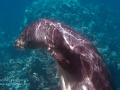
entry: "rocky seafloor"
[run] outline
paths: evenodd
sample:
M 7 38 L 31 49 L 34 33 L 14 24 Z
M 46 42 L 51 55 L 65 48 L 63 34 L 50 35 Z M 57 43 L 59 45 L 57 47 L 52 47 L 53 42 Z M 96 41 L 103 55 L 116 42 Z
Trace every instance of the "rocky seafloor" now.
M 70 26 L 76 30 L 80 33 L 81 33 L 92 42 L 97 48 L 103 57 L 110 71 L 116 86 L 118 90 L 120 90 L 120 37 L 120 21 L 119 17 L 120 13 L 116 11 L 111 10 L 110 8 L 103 4 L 96 5 L 92 4 L 89 4 L 83 5 L 79 2 L 76 0 L 57 0 L 59 1 L 53 0 L 37 0 L 39 1 L 35 2 L 25 10 L 23 23 L 20 28 L 20 30 L 17 30 L 8 35 L 9 32 L 5 32 L 5 28 L 0 28 L 1 32 L 0 33 L 0 43 L 0 75 L 0 90 L 56 90 L 59 86 L 59 82 L 54 60 L 49 53 L 48 53 L 41 49 L 32 51 L 33 50 L 22 51 L 24 50 L 16 50 L 13 45 L 13 44 L 15 40 L 19 35 L 23 28 L 32 22 L 38 19 L 43 18 L 51 18 L 59 21 Z

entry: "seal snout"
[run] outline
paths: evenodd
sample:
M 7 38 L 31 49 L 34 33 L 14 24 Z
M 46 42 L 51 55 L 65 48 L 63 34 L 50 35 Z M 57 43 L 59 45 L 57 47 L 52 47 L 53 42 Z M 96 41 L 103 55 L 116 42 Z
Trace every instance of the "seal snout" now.
M 24 42 L 18 39 L 17 39 L 14 44 L 15 49 L 16 48 L 19 48 L 24 49 Z
M 19 47 L 18 41 L 17 39 L 14 43 L 14 47 L 17 47 L 15 48 Z

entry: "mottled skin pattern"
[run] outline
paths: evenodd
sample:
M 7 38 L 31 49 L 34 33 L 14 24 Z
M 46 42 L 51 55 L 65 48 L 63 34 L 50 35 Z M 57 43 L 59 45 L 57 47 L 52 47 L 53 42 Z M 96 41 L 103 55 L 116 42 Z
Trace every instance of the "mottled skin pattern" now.
M 116 90 L 112 81 L 111 78 L 110 74 L 102 58 L 97 50 L 89 40 L 88 40 L 68 26 L 56 21 L 48 19 L 42 19 L 33 23 L 27 27 L 25 29 L 20 36 L 15 42 L 15 47 L 23 49 L 31 49 L 44 48 L 51 52 L 55 60 L 58 72 L 61 86 L 61 90 Z

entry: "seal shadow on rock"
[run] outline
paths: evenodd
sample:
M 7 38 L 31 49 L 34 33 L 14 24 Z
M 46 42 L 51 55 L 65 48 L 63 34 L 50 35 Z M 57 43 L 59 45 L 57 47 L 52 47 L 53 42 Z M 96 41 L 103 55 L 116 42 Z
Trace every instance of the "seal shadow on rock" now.
M 23 49 L 31 49 L 44 48 L 51 52 L 51 53 L 55 59 L 56 64 L 60 82 L 60 86 L 61 90 L 116 90 L 116 89 L 113 82 L 109 72 L 101 56 L 98 51 L 91 42 L 68 26 L 61 23 L 57 21 L 49 19 L 40 19 L 31 24 L 27 27 L 25 29 L 21 34 L 19 38 L 14 42 L 15 47 Z

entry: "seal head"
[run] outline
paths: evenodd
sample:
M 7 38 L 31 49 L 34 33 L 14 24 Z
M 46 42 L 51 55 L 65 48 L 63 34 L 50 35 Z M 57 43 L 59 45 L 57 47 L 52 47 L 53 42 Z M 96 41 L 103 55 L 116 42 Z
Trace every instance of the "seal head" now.
M 45 37 L 40 37 L 44 35 L 45 34 L 41 35 L 40 34 L 42 34 L 42 30 L 39 34 L 38 30 L 39 28 L 40 30 L 40 25 L 38 25 L 39 21 L 37 21 L 33 23 L 24 29 L 24 30 L 21 34 L 19 38 L 15 41 L 14 45 L 16 48 L 25 49 L 36 49 L 40 47 L 41 47 L 41 48 L 46 46 L 44 44 L 42 39 L 41 41 L 39 38 L 43 39 Z
M 25 29 L 20 36 L 15 42 L 15 47 L 23 49 L 31 49 L 44 48 L 51 52 L 54 58 L 56 63 L 57 69 L 59 76 L 61 90 L 116 90 L 116 88 L 115 88 L 109 72 L 101 56 L 97 50 L 92 43 L 80 34 L 68 26 L 61 23 L 60 22 L 48 19 L 42 19 L 33 23 L 26 28 Z

